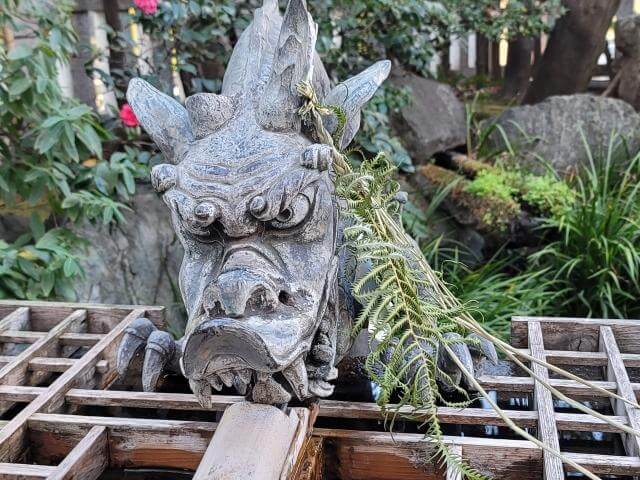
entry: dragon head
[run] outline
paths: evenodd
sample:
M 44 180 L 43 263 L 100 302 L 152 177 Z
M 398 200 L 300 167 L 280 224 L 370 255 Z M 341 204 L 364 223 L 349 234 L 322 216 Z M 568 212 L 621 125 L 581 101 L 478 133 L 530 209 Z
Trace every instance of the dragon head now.
M 228 65 L 220 95 L 207 93 L 193 95 L 182 105 L 139 78 L 131 81 L 126 96 L 140 122 L 163 153 L 167 162 L 152 169 L 152 183 L 170 209 L 174 227 L 185 249 L 180 276 L 180 287 L 189 318 L 183 344 L 181 363 L 183 372 L 195 390 L 203 382 L 220 386 L 220 378 L 251 378 L 253 401 L 268 403 L 286 403 L 293 392 L 299 399 L 331 393 L 322 388 L 340 351 L 336 337 L 337 307 L 336 283 L 338 266 L 337 245 L 340 231 L 330 175 L 333 149 L 314 142 L 312 133 L 306 131 L 298 113 L 303 101 L 295 89 L 301 81 L 311 82 L 321 102 L 341 107 L 347 122 L 339 122 L 335 115 L 324 118 L 324 126 L 331 132 L 340 131 L 339 146 L 347 146 L 359 128 L 360 109 L 389 74 L 390 64 L 385 60 L 331 89 L 329 79 L 315 51 L 317 28 L 307 10 L 305 0 L 290 0 L 283 18 L 275 0 L 266 0 L 240 38 Z

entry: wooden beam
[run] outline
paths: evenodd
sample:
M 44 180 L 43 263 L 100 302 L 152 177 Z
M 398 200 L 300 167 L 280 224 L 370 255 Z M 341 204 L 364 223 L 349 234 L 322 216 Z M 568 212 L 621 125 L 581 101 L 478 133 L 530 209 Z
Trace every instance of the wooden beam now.
M 99 478 L 108 466 L 109 453 L 108 449 L 107 432 L 106 427 L 102 426 L 93 426 L 89 432 L 64 459 L 58 466 L 55 472 L 47 478 L 50 480 L 95 480 Z
M 32 371 L 41 372 L 63 372 L 72 367 L 78 360 L 69 358 L 47 357 L 34 357 L 28 361 L 28 369 Z M 101 360 L 96 363 L 96 371 L 103 374 L 109 370 L 109 361 Z M 0 367 L 10 364 L 15 357 L 9 356 L 0 356 Z
M 45 479 L 56 470 L 54 466 L 34 465 L 11 463 L 0 463 L 0 477 L 4 480 L 26 480 Z
M 211 422 L 205 422 L 90 416 L 35 413 L 28 420 L 29 442 L 34 461 L 39 463 L 54 464 L 62 461 L 76 444 L 95 426 L 104 426 L 108 432 L 108 444 L 110 460 L 110 468 L 165 468 L 195 470 L 209 444 L 217 425 Z M 237 436 L 242 437 L 245 432 L 236 432 Z
M 544 353 L 548 363 L 555 365 L 588 366 L 607 366 L 609 360 L 605 352 L 588 352 L 576 351 L 554 350 L 545 350 Z M 621 353 L 620 357 L 626 367 L 640 367 L 640 354 Z M 530 354 L 529 349 L 518 349 L 525 354 Z
M 351 480 L 386 480 L 390 478 L 406 480 L 441 480 L 446 474 L 429 458 L 432 453 L 428 438 L 421 434 L 377 432 L 337 429 L 314 428 L 313 435 L 325 441 L 326 457 L 332 459 L 326 466 L 328 473 L 341 478 L 347 478 Z M 444 440 L 449 446 L 462 448 L 462 457 L 473 467 L 477 468 L 490 477 L 502 480 L 541 480 L 541 450 L 533 444 L 527 441 L 490 438 L 459 437 L 445 436 Z
M 109 390 L 71 389 L 66 393 L 65 400 L 69 405 L 86 406 L 121 407 L 197 411 L 204 411 L 193 394 L 187 394 Z M 385 417 L 381 407 L 371 402 L 352 402 L 329 400 L 320 400 L 318 416 L 322 417 L 370 420 L 380 420 Z M 438 418 L 441 423 L 461 425 L 488 425 L 505 426 L 498 415 L 492 409 L 438 407 Z M 607 423 L 590 415 L 573 413 L 554 413 L 558 430 L 567 431 L 586 431 L 615 432 L 619 431 Z M 22 387 L 0 386 L 0 400 L 8 400 L 16 402 L 30 402 L 46 389 L 41 387 Z M 509 410 L 509 416 L 519 427 L 532 428 L 537 427 L 538 415 L 536 411 Z M 244 401 L 244 396 L 212 395 L 212 411 L 223 411 L 231 405 Z M 407 407 L 401 407 L 398 412 L 401 416 L 412 414 L 408 421 L 420 421 L 420 411 L 415 412 Z M 623 424 L 629 424 L 626 416 L 608 416 L 611 421 Z M 388 405 L 387 410 L 392 412 L 396 411 L 396 405 Z
M 29 322 L 30 315 L 30 311 L 28 307 L 18 307 L 12 306 L 0 312 L 0 331 L 22 328 Z
M 4 367 L 0 368 L 0 384 L 22 385 L 26 382 L 29 362 L 35 357 L 52 351 L 52 349 L 57 347 L 57 339 L 63 333 L 69 330 L 78 330 L 85 326 L 87 312 L 84 310 L 76 310 L 43 336 L 6 364 Z
M 482 376 L 478 379 L 485 389 L 501 392 L 522 393 L 532 393 L 534 389 L 533 379 L 529 377 L 487 376 Z M 578 382 L 572 380 L 551 378 L 549 382 L 552 386 L 567 395 L 585 398 L 602 398 L 601 394 L 590 387 Z M 617 386 L 615 382 L 603 381 L 591 381 L 592 384 L 611 392 L 617 392 Z M 632 383 L 631 386 L 637 398 L 640 398 L 640 383 Z
M 0 333 L 0 343 L 13 343 L 30 344 L 34 343 L 46 335 L 48 332 L 32 331 L 7 330 Z M 66 346 L 87 347 L 95 345 L 105 334 L 79 333 L 63 333 L 59 338 L 59 343 Z
M 28 307 L 20 307 L 7 315 L 0 323 L 0 334 L 6 331 L 15 330 L 25 330 L 30 328 L 30 312 Z M 0 347 L 0 352 L 10 354 L 15 353 L 17 345 L 10 342 L 4 342 Z
M 106 334 L 113 328 L 127 315 L 134 310 L 145 310 L 147 318 L 159 327 L 163 327 L 164 313 L 164 307 L 152 306 L 118 305 L 38 301 L 0 300 L 0 318 L 18 307 L 24 307 L 29 309 L 30 315 L 31 330 L 40 331 L 47 331 L 54 327 L 57 323 L 74 311 L 82 309 L 87 311 L 88 319 L 88 333 Z M 24 328 L 10 328 L 14 330 L 19 330 Z
M 301 455 L 298 463 L 290 475 L 290 480 L 323 480 L 326 478 L 324 474 L 324 443 L 322 438 L 310 437 L 306 443 L 304 452 Z
M 631 402 L 636 403 L 636 398 L 623 361 L 618 346 L 613 330 L 610 326 L 602 326 L 600 329 L 600 350 L 606 353 L 609 360 L 606 370 L 606 375 L 607 379 L 616 383 L 618 392 L 620 396 Z M 630 426 L 636 431 L 640 431 L 640 418 L 638 415 L 638 410 L 630 405 L 614 398 L 611 401 L 614 413 L 621 416 L 626 414 Z M 626 452 L 629 456 L 638 456 L 640 453 L 640 439 L 636 436 L 622 433 L 622 437 Z
M 640 320 L 622 319 L 594 319 L 558 317 L 517 317 L 512 317 L 511 330 L 511 342 L 514 347 L 521 348 L 527 348 L 527 322 L 532 321 L 540 322 L 542 330 L 546 348 L 550 350 L 593 351 L 597 349 L 600 332 L 600 325 L 608 326 L 612 328 L 617 339 L 619 349 L 624 352 L 640 352 Z
M 553 398 L 549 390 L 543 383 L 548 383 L 549 379 L 547 368 L 537 363 L 532 362 L 532 371 L 540 380 L 534 378 L 534 403 L 538 412 L 538 439 L 556 452 L 560 451 L 558 432 L 555 421 Z M 536 321 L 529 321 L 528 326 L 528 336 L 529 348 L 533 357 L 544 362 L 546 358 L 544 354 L 544 342 L 540 323 Z M 543 471 L 545 480 L 560 480 L 564 479 L 563 465 L 561 459 L 557 456 L 545 451 L 543 455 L 544 466 Z
M 296 461 L 309 425 L 309 409 L 293 408 L 288 414 L 273 406 L 242 402 L 230 406 L 225 412 L 209 446 L 194 476 L 194 480 L 242 480 L 253 478 L 264 480 L 279 480 L 286 479 Z
M 640 457 L 602 455 L 590 453 L 574 453 L 565 452 L 562 454 L 575 462 L 587 468 L 593 473 L 600 475 L 621 475 L 636 476 L 640 475 Z M 567 465 L 567 470 L 572 471 L 573 469 Z
M 0 432 L 0 461 L 10 461 L 18 455 L 23 450 L 26 430 L 26 422 L 31 415 L 41 411 L 50 412 L 60 407 L 64 400 L 64 396 L 68 390 L 75 386 L 76 382 L 95 368 L 96 363 L 107 348 L 119 340 L 128 326 L 136 319 L 145 315 L 145 309 L 136 309 L 129 313 L 114 329 L 95 345 L 72 367 L 62 374 L 39 396 L 16 415 Z

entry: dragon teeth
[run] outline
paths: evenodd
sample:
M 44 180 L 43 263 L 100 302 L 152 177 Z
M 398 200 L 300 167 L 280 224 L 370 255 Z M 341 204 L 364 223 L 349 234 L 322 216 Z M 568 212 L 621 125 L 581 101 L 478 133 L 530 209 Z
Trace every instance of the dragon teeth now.
M 197 380 L 189 379 L 189 383 L 190 387 L 199 403 L 203 408 L 210 409 L 212 406 L 211 396 L 212 394 L 211 386 L 208 381 L 204 380 Z
M 282 371 L 283 375 L 289 383 L 293 391 L 301 401 L 309 396 L 309 384 L 307 371 L 302 356 L 299 356 L 292 364 Z
M 214 374 L 207 378 L 210 384 L 216 391 L 220 391 L 222 389 L 223 385 L 219 377 L 219 376 Z
M 226 371 L 222 372 L 218 372 L 218 374 L 225 386 L 230 387 L 233 385 L 234 375 L 229 371 Z
M 251 382 L 252 373 L 250 369 L 242 369 L 237 372 L 239 377 L 244 384 L 249 385 Z
M 233 385 L 240 396 L 241 395 L 246 395 L 248 388 L 247 384 L 243 382 L 241 378 L 237 375 L 235 377 L 234 375 Z

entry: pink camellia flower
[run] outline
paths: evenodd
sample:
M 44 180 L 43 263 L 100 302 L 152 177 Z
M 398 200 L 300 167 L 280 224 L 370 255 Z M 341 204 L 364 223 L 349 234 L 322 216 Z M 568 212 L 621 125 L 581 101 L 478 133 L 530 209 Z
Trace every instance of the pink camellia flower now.
M 139 125 L 139 122 L 135 114 L 129 104 L 125 103 L 121 108 L 119 114 L 120 118 L 125 125 L 129 127 L 135 127 Z
M 146 15 L 150 15 L 154 14 L 157 10 L 158 6 L 158 0 L 134 0 L 134 4 Z

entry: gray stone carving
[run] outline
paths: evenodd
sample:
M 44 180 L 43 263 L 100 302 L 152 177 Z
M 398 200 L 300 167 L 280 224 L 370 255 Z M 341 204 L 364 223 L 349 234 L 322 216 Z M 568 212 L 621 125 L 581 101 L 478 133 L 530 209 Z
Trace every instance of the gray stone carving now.
M 378 62 L 360 74 L 332 88 L 327 75 L 315 51 L 316 27 L 307 10 L 305 0 L 290 0 L 283 18 L 275 0 L 265 0 L 236 46 L 225 74 L 221 95 L 199 93 L 187 99 L 185 107 L 138 78 L 130 82 L 127 97 L 140 122 L 161 149 L 168 163 L 154 167 L 151 181 L 171 211 L 173 226 L 185 249 L 179 284 L 189 317 L 184 337 L 176 342 L 168 333 L 157 330 L 147 319 L 138 319 L 126 332 L 118 352 L 118 371 L 125 375 L 134 357 L 144 350 L 143 389 L 153 391 L 163 370 L 183 373 L 201 404 L 209 406 L 211 393 L 225 385 L 259 403 L 284 404 L 292 398 L 326 397 L 332 393 L 337 364 L 349 350 L 355 306 L 345 281 L 348 261 L 340 254 L 341 226 L 330 174 L 333 149 L 314 142 L 313 134 L 301 121 L 298 110 L 303 104 L 295 89 L 301 81 L 311 81 L 321 101 L 340 106 L 348 118 L 338 143 L 344 148 L 359 129 L 360 110 L 389 74 L 390 61 Z M 324 126 L 334 134 L 339 125 L 335 118 L 328 117 Z
M 127 332 L 119 350 L 118 365 L 123 374 L 138 351 L 146 344 L 143 377 L 144 390 L 153 390 L 163 369 L 183 372 L 200 401 L 206 405 L 213 387 L 234 386 L 243 395 L 250 390 L 252 400 L 265 403 L 286 403 L 294 393 L 299 399 L 332 394 L 336 362 L 348 351 L 352 317 L 339 310 L 338 255 L 339 222 L 329 171 L 332 151 L 328 146 L 312 143 L 297 112 L 302 102 L 295 89 L 300 81 L 311 80 L 319 97 L 344 108 L 348 119 L 340 144 L 348 145 L 359 127 L 360 109 L 389 74 L 390 62 L 380 62 L 331 90 L 327 74 L 315 51 L 316 29 L 303 0 L 291 0 L 282 18 L 275 0 L 266 0 L 237 44 L 226 71 L 221 95 L 199 93 L 187 99 L 185 107 L 138 78 L 131 81 L 127 97 L 139 120 L 170 162 L 153 168 L 152 182 L 170 209 L 174 227 L 186 250 L 180 274 L 180 286 L 189 317 L 185 337 L 175 342 L 169 334 L 155 329 L 147 320 L 140 319 Z M 328 119 L 331 131 L 338 127 L 335 119 Z

